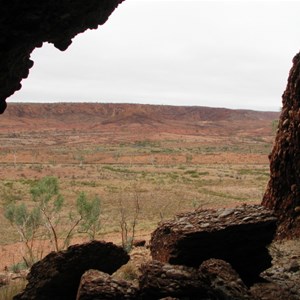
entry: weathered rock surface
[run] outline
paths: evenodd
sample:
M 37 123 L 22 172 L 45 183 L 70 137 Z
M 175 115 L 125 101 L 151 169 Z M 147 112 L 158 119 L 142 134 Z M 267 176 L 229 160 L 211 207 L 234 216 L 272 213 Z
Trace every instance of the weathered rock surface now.
M 127 299 L 137 299 L 137 288 L 130 283 L 126 281 L 122 280 L 116 280 L 107 274 L 100 271 L 94 270 L 89 270 L 82 276 L 79 287 L 76 300 L 81 300 L 104 299 L 114 299 L 118 300 Z
M 31 299 L 46 300 L 74 300 L 76 295 L 82 274 L 89 269 L 96 269 L 111 274 L 114 272 L 129 260 L 128 254 L 121 248 L 111 243 L 107 243 L 98 241 L 94 241 L 86 244 L 70 246 L 67 250 L 58 252 L 52 252 L 40 261 L 33 265 L 27 277 L 28 283 L 23 293 L 14 297 L 15 300 L 27 300 Z
M 236 270 L 247 285 L 259 281 L 259 274 L 264 270 L 271 266 L 271 257 L 268 252 L 266 246 L 270 244 L 276 230 L 276 219 L 270 210 L 258 205 L 246 205 L 232 209 L 202 210 L 179 215 L 174 220 L 163 223 L 153 232 L 150 243 L 150 248 L 153 259 L 172 264 L 198 267 L 204 261 L 211 258 L 215 258 L 224 260 L 230 263 L 232 267 Z
M 142 266 L 142 275 L 139 280 L 142 299 L 158 299 L 170 296 L 178 298 L 183 297 L 189 297 L 192 299 L 197 299 L 194 297 L 206 295 L 206 290 L 207 286 L 205 286 L 197 269 L 189 267 L 176 265 L 164 264 L 158 261 L 152 261 Z
M 199 270 L 193 268 L 182 266 L 166 264 L 156 261 L 152 261 L 143 267 L 143 274 L 140 279 L 140 295 L 141 299 L 159 299 L 163 298 L 170 299 L 233 299 L 255 299 L 250 293 L 238 275 L 229 264 L 223 261 L 212 259 L 203 263 Z
M 251 288 L 252 293 L 262 300 L 286 299 L 293 300 L 300 299 L 300 239 L 295 239 L 293 240 L 279 241 L 273 242 L 269 250 L 272 256 L 272 267 L 264 271 L 261 275 L 268 282 L 256 284 Z
M 166 264 L 156 261 L 149 262 L 142 266 L 142 274 L 139 279 L 139 285 L 135 286 L 131 283 L 121 280 L 117 280 L 102 272 L 91 270 L 86 272 L 82 277 L 76 300 L 113 299 L 142 299 L 146 300 L 161 299 L 212 299 L 251 300 L 255 299 L 251 294 L 238 275 L 227 262 L 219 260 L 212 259 L 203 263 L 199 270 L 190 267 Z
M 59 0 L 43 1 L 29 0 L 23 1 L 12 0 L 8 1 L 1 1 L 0 31 L 1 29 L 0 44 L 0 113 L 3 113 L 6 107 L 5 99 L 21 88 L 21 80 L 29 75 L 29 70 L 33 65 L 33 61 L 29 59 L 31 52 L 37 47 L 41 47 L 44 42 L 53 43 L 55 47 L 61 50 L 66 50 L 71 43 L 74 36 L 88 29 L 95 29 L 100 25 L 105 23 L 110 15 L 122 0 Z
M 282 99 L 283 106 L 280 117 L 278 129 L 273 150 L 269 157 L 270 161 L 270 171 L 271 175 L 266 192 L 263 198 L 262 205 L 274 210 L 279 222 L 277 233 L 278 238 L 291 237 L 300 237 L 300 52 L 293 58 L 293 66 L 290 72 L 286 89 Z
M 202 263 L 199 269 L 203 280 L 209 287 L 207 291 L 209 298 L 214 299 L 248 299 L 254 300 L 255 298 L 250 292 L 237 273 L 230 264 L 222 260 L 216 259 L 210 259 Z
M 292 291 L 290 291 L 288 287 L 284 287 L 275 283 L 269 282 L 271 283 L 260 283 L 256 284 L 252 287 L 251 288 L 251 292 L 253 296 L 260 300 L 300 300 L 299 296 L 295 295 L 294 296 Z

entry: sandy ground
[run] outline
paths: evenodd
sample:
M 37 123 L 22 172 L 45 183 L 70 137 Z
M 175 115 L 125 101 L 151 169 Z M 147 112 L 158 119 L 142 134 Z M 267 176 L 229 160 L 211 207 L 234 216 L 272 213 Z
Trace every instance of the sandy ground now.
M 24 244 L 20 242 L 12 244 L 6 245 L 0 245 L 0 272 L 4 271 L 9 268 L 16 264 L 24 261 L 23 258 L 26 251 Z M 52 247 L 50 242 L 46 240 L 36 241 L 34 247 L 36 256 L 40 259 L 42 258 L 52 251 Z M 119 232 L 115 234 L 111 234 L 105 235 L 100 239 L 107 242 L 112 242 L 117 245 L 121 245 L 121 237 Z M 136 240 L 142 239 L 146 240 L 147 243 L 150 239 L 150 232 L 141 232 L 136 234 Z M 73 239 L 71 244 L 77 244 L 87 242 L 89 240 L 80 238 Z

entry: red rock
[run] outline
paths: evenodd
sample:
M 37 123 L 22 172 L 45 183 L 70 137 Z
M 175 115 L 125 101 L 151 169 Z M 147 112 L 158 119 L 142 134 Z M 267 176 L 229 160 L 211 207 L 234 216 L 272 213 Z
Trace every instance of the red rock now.
M 271 258 L 266 247 L 272 241 L 276 228 L 276 219 L 270 210 L 258 205 L 248 205 L 232 209 L 210 210 L 203 210 L 179 215 L 173 220 L 162 223 L 152 234 L 150 245 L 151 254 L 153 259 L 177 265 L 184 265 L 198 268 L 203 261 L 211 258 L 215 258 L 224 260 L 231 264 L 234 269 L 238 272 L 243 281 L 249 285 L 260 280 L 259 275 L 261 272 L 271 266 Z
M 270 168 L 271 176 L 265 193 L 261 204 L 273 210 L 278 218 L 277 238 L 294 237 L 300 237 L 300 221 L 299 214 L 296 208 L 300 206 L 300 125 L 300 52 L 293 58 L 293 65 L 290 71 L 287 86 L 282 99 L 283 107 L 281 112 L 277 134 L 272 152 L 269 157 L 270 161 Z
M 227 262 L 219 260 L 211 259 L 203 263 L 199 269 L 184 266 L 165 264 L 157 261 L 153 261 L 148 263 L 142 267 L 143 273 L 139 280 L 140 284 L 140 299 L 150 300 L 155 299 L 222 299 L 236 299 L 253 300 L 255 299 L 251 294 L 238 275 Z
M 121 248 L 111 243 L 107 243 L 98 241 L 94 241 L 84 244 L 71 246 L 66 250 L 58 252 L 52 252 L 43 259 L 33 265 L 27 277 L 28 283 L 24 291 L 20 294 L 14 297 L 15 300 L 27 300 L 31 299 L 40 300 L 74 300 L 76 295 L 82 274 L 89 269 L 96 269 L 111 274 L 118 269 L 129 260 L 128 254 Z
M 137 299 L 137 288 L 130 283 L 126 281 L 122 280 L 116 280 L 107 274 L 96 270 L 89 270 L 82 276 L 76 300 L 84 300 L 107 299 Z

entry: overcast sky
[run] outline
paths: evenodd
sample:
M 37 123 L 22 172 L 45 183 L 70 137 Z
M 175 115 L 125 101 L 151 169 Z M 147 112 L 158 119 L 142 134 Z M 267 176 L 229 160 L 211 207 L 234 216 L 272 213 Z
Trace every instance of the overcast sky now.
M 35 50 L 32 56 L 35 64 L 31 71 L 28 79 L 22 81 L 23 88 L 7 101 L 38 102 L 95 102 L 138 103 L 205 106 L 267 110 L 279 110 L 281 106 L 281 96 L 284 91 L 293 56 L 300 50 L 300 1 L 249 1 L 153 0 L 126 0 L 115 11 L 104 25 L 95 30 L 91 30 L 77 36 L 67 51 L 61 52 L 46 42 L 42 48 Z

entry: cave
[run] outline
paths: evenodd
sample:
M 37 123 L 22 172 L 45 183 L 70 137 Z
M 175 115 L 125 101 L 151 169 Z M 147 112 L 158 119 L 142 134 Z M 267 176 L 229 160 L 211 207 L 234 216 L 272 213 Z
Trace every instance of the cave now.
M 42 47 L 44 42 L 52 43 L 58 50 L 65 51 L 72 42 L 72 38 L 88 29 L 95 29 L 106 22 L 111 14 L 123 0 L 65 0 L 41 1 L 29 0 L 25 1 L 11 0 L 2 2 L 2 11 L 0 23 L 1 30 L 0 47 L 0 113 L 4 112 L 7 106 L 6 99 L 22 87 L 21 83 L 22 79 L 27 78 L 30 70 L 34 63 L 29 57 L 35 48 Z M 270 179 L 262 201 L 263 205 L 274 210 L 279 219 L 278 230 L 278 237 L 300 236 L 300 53 L 295 56 L 290 73 L 286 90 L 283 95 L 283 106 L 273 150 L 270 156 Z
M 115 9 L 123 0 L 89 0 L 85 1 L 77 0 L 66 0 L 40 1 L 30 0 L 26 1 L 12 0 L 1 2 L 1 8 L 2 12 L 0 20 L 1 35 L 0 42 L 0 113 L 4 112 L 7 106 L 6 99 L 22 87 L 21 83 L 22 79 L 27 78 L 30 70 L 34 63 L 30 58 L 31 53 L 35 48 L 42 47 L 44 42 L 52 43 L 58 49 L 62 51 L 67 49 L 76 35 L 83 32 L 88 29 L 97 29 L 99 25 L 103 25 Z

